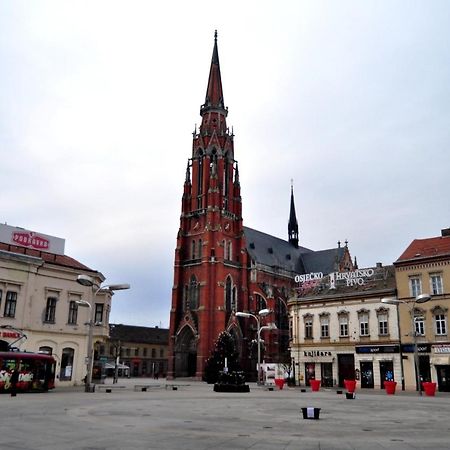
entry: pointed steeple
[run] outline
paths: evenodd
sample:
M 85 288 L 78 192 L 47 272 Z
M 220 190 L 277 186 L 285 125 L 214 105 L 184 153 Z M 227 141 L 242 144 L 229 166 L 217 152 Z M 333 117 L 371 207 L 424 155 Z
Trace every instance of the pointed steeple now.
M 201 107 L 200 112 L 201 116 L 204 116 L 206 112 L 212 111 L 221 112 L 226 118 L 227 110 L 224 105 L 223 93 L 220 69 L 217 40 L 217 29 L 214 36 L 214 44 L 212 57 L 205 102 Z
M 294 247 L 298 248 L 299 241 L 298 228 L 298 224 L 296 216 L 294 199 L 293 188 L 293 182 L 291 179 L 291 192 L 290 213 L 288 227 L 288 235 L 289 241 Z

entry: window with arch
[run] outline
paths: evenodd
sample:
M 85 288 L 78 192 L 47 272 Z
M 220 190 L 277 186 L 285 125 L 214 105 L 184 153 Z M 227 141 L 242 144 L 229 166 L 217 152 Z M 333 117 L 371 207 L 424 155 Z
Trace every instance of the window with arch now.
M 233 288 L 232 281 L 230 276 L 229 275 L 226 279 L 225 286 L 225 307 L 226 311 L 232 311 L 233 309 Z
M 304 335 L 305 339 L 313 339 L 313 315 L 309 314 L 307 314 L 303 316 L 304 324 Z
M 425 311 L 422 309 L 418 308 L 414 308 L 412 312 L 414 320 L 415 327 L 415 331 L 417 336 L 424 336 L 425 334 Z
M 199 284 L 194 274 L 191 278 L 190 280 L 188 298 L 188 305 L 189 309 L 194 310 L 198 309 L 199 303 Z
M 52 355 L 53 351 L 52 347 L 48 346 L 42 346 L 40 347 L 39 348 L 39 353 L 43 353 L 45 354 Z
M 199 239 L 198 243 L 198 247 L 197 258 L 201 259 L 202 257 L 202 246 L 203 244 L 202 239 Z
M 381 308 L 376 311 L 377 312 L 378 328 L 378 332 L 379 336 L 388 336 L 389 334 L 388 319 L 388 313 L 389 311 L 385 308 Z
M 256 312 L 258 312 L 263 309 L 266 309 L 267 307 L 266 300 L 259 294 L 255 294 L 255 300 Z
M 192 240 L 191 245 L 191 258 L 192 260 L 196 259 L 196 241 L 194 240 Z
M 346 338 L 344 337 L 349 337 L 349 315 L 347 311 L 342 311 L 338 313 L 339 329 L 339 337 Z
M 198 163 L 197 184 L 198 193 L 197 202 L 197 208 L 201 210 L 203 206 L 202 202 L 203 186 L 203 151 L 200 149 L 198 153 Z
M 329 331 L 330 321 L 330 317 L 329 313 L 323 313 L 319 315 L 321 331 L 321 338 L 329 338 L 330 336 Z
M 446 336 L 447 334 L 447 309 L 439 306 L 436 306 L 432 311 L 434 319 L 435 330 L 435 334 L 438 336 Z

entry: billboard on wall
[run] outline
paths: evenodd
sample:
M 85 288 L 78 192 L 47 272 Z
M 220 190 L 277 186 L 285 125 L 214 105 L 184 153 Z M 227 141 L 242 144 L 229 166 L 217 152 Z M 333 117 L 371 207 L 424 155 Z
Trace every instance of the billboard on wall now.
M 65 240 L 57 237 L 51 236 L 41 233 L 32 231 L 17 227 L 10 226 L 5 224 L 0 224 L 0 242 L 47 252 L 64 255 Z

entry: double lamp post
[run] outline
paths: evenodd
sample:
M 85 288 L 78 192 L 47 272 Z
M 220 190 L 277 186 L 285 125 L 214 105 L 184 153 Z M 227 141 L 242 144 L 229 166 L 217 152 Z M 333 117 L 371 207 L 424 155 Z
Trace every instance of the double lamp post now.
M 101 290 L 110 291 L 114 291 L 130 289 L 130 284 L 114 284 L 102 286 L 96 283 L 92 277 L 85 275 L 79 275 L 76 281 L 80 284 L 87 287 L 92 287 L 94 291 L 93 294 L 92 302 L 81 300 L 76 301 L 76 304 L 80 306 L 89 308 L 88 336 L 86 364 L 85 392 L 93 392 L 91 385 L 92 381 L 93 355 L 93 335 L 95 323 L 95 309 L 92 307 L 95 302 L 96 296 Z

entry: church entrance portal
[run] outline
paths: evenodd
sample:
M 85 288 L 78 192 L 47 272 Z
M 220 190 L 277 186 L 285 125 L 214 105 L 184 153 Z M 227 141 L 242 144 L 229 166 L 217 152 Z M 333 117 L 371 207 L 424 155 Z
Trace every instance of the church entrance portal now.
M 197 366 L 197 342 L 194 333 L 190 327 L 184 327 L 183 329 L 177 337 L 175 349 L 175 377 L 191 377 L 196 375 Z

